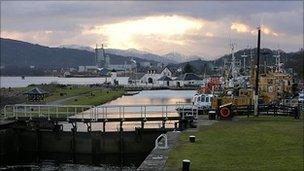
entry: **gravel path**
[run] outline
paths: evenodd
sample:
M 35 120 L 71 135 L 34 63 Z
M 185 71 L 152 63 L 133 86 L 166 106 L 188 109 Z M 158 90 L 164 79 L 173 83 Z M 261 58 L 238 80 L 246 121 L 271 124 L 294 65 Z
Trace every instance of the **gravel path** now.
M 77 96 L 68 97 L 66 98 L 53 101 L 47 103 L 47 105 L 63 105 L 64 103 L 65 102 L 69 100 L 75 99 L 81 96 L 79 95 Z

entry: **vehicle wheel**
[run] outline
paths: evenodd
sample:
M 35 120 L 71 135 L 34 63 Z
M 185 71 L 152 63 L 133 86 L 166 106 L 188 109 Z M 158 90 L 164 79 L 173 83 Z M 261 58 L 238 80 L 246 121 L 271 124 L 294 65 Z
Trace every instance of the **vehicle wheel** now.
M 231 109 L 227 107 L 222 107 L 219 112 L 219 115 L 221 119 L 227 119 L 231 118 Z

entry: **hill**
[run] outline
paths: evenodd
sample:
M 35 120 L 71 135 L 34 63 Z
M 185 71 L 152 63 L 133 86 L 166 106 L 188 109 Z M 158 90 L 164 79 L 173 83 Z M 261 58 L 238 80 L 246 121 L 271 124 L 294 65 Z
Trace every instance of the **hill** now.
M 94 65 L 94 52 L 83 50 L 67 48 L 51 47 L 43 46 L 15 40 L 1 38 L 1 43 L 0 41 L 1 49 L 1 67 L 5 69 L 1 73 L 2 75 L 8 72 L 8 70 L 10 74 L 13 71 L 28 69 L 31 66 L 41 69 L 57 69 L 74 67 L 76 68 L 82 65 Z M 107 54 L 110 56 L 110 60 L 111 64 L 123 64 L 130 61 L 129 57 L 113 54 Z M 148 62 L 156 63 L 155 61 L 138 58 L 134 57 L 137 62 L 150 61 Z

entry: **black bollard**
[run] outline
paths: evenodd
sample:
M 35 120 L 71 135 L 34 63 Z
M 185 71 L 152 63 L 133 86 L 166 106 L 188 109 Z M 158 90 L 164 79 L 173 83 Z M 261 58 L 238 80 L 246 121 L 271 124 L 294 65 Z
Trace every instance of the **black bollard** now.
M 186 159 L 184 159 L 182 165 L 182 171 L 190 171 L 190 162 L 191 164 L 190 160 Z
M 196 142 L 195 141 L 195 137 L 196 136 L 193 135 L 189 136 L 189 141 L 192 143 Z

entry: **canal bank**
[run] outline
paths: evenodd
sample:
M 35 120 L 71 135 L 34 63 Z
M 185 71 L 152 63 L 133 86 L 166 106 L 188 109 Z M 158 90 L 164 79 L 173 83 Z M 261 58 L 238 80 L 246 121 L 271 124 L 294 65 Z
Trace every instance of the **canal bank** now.
M 118 166 L 120 167 L 127 166 L 139 166 L 140 164 L 154 147 L 154 140 L 166 130 L 160 129 L 139 129 L 131 132 L 127 131 L 123 132 L 100 132 L 96 131 L 92 132 L 67 132 L 54 129 L 39 128 L 25 123 L 15 122 L 17 123 L 11 124 L 5 128 L 0 130 L 0 161 L 1 166 L 25 164 L 38 163 L 45 160 L 49 160 L 61 163 L 73 163 L 94 165 L 98 166 L 102 164 Z

